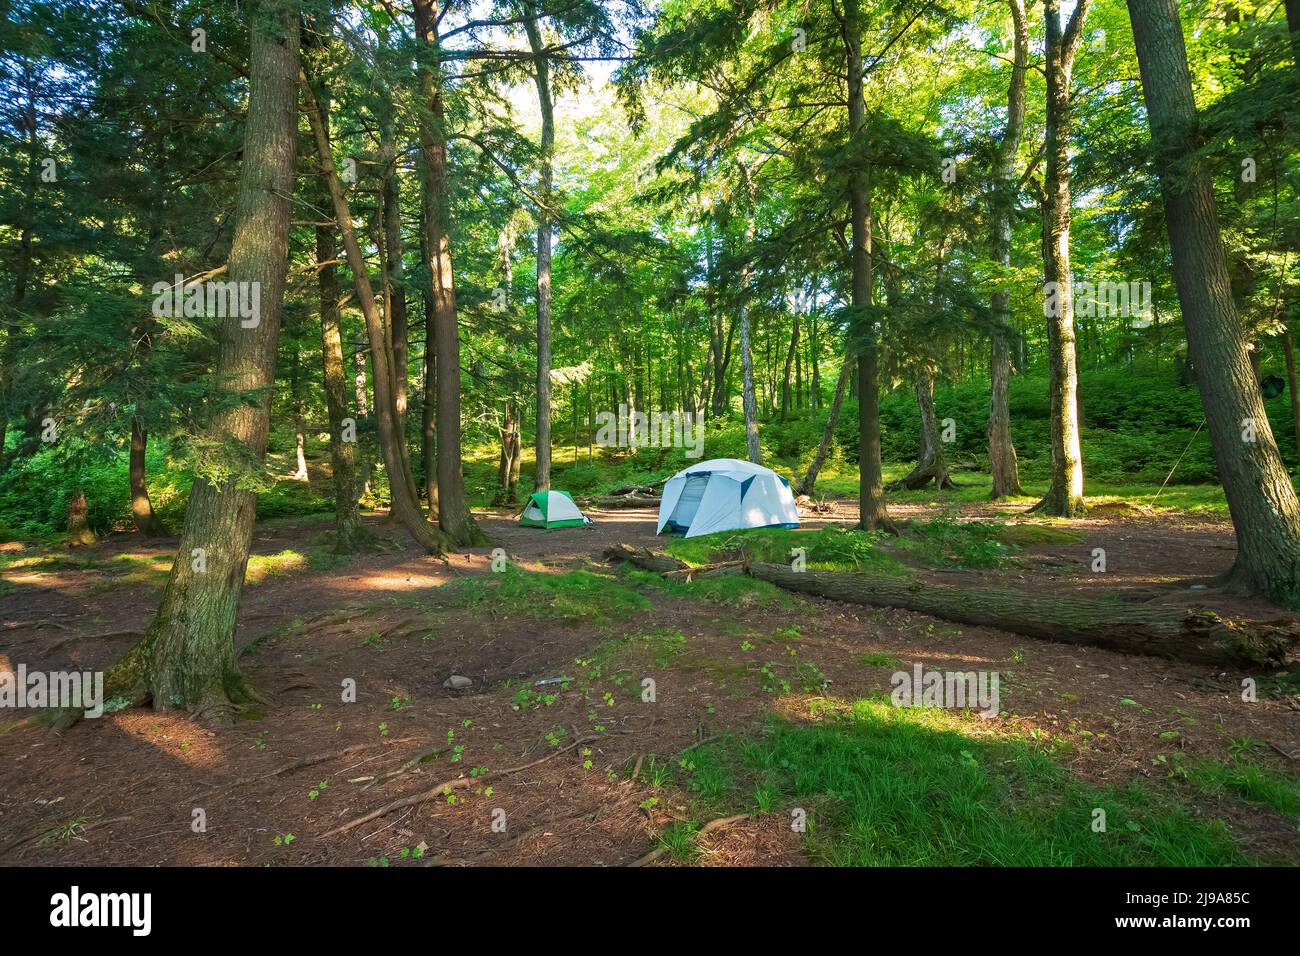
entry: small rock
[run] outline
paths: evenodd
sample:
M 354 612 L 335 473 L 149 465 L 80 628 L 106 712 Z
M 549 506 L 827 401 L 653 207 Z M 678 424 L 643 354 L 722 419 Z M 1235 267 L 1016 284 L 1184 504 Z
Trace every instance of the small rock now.
M 451 675 L 448 679 L 444 681 L 442 686 L 448 689 L 461 690 L 472 686 L 473 682 L 470 678 L 460 675 Z

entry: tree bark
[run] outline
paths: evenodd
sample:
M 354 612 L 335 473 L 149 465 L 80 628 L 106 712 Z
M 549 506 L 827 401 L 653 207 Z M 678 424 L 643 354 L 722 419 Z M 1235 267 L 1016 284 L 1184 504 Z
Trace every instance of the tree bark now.
M 147 432 L 138 418 L 132 418 L 132 424 L 129 467 L 129 482 L 133 519 L 138 531 L 148 537 L 166 536 L 169 531 L 153 510 L 147 484 Z
M 800 326 L 799 315 L 797 311 L 793 314 L 793 321 L 790 341 L 788 346 L 784 370 L 781 395 L 781 406 L 780 419 L 782 423 L 786 421 L 792 406 L 791 396 L 792 374 L 795 359 L 798 350 L 800 334 Z
M 420 65 L 419 80 L 421 102 L 420 129 L 422 188 L 427 192 L 425 228 L 429 258 L 428 267 L 432 278 L 435 324 L 437 465 L 439 528 L 459 546 L 486 544 L 487 538 L 477 526 L 466 503 L 461 458 L 460 350 L 447 209 L 447 157 L 444 109 L 439 82 L 432 67 Z M 438 14 L 434 0 L 414 0 L 413 13 L 418 39 L 435 53 L 439 45 L 437 30 Z
M 393 385 L 395 375 L 388 335 L 378 308 L 348 203 L 334 166 L 330 145 L 325 133 L 313 90 L 303 75 L 302 87 L 308 102 L 307 115 L 316 147 L 320 168 L 326 179 L 349 265 L 353 273 L 357 302 L 364 318 L 371 350 L 375 417 L 380 449 L 389 481 L 391 510 L 396 519 L 415 539 L 419 545 L 434 554 L 444 553 L 450 545 L 447 537 L 425 521 L 420 509 L 404 446 L 404 437 L 400 432 Z
M 1143 89 L 1162 188 L 1176 283 L 1192 362 L 1195 368 L 1216 462 L 1237 536 L 1238 554 L 1229 579 L 1241 589 L 1259 592 L 1284 605 L 1300 607 L 1300 503 L 1279 454 L 1248 355 L 1241 324 L 1233 302 L 1211 179 L 1195 152 L 1199 143 L 1198 121 L 1176 0 L 1129 0 Z
M 1008 95 L 1008 121 L 998 150 L 996 182 L 992 197 L 992 254 L 1002 268 L 1009 271 L 1011 263 L 1012 215 L 1015 200 L 1016 176 L 1016 153 L 1023 133 L 1025 112 L 1025 87 L 1028 59 L 1028 28 L 1024 0 L 1007 0 L 1013 18 L 1014 40 L 1014 60 Z M 1010 292 L 1003 287 L 992 294 L 991 306 L 994 316 L 994 326 L 990 334 L 990 373 L 991 395 L 987 434 L 992 482 L 991 498 L 995 500 L 1023 494 L 1019 481 L 1017 457 L 1010 429 L 1009 384 L 1012 369 L 1008 338 L 1010 331 Z
M 308 481 L 309 477 L 305 455 L 305 445 L 306 431 L 304 402 L 301 393 L 300 368 L 302 362 L 296 343 L 293 350 L 290 380 L 290 392 L 295 434 L 295 470 L 294 479 L 300 481 Z
M 518 501 L 517 486 L 522 450 L 518 405 L 514 397 L 506 398 L 503 424 L 500 429 L 501 446 L 498 470 L 498 492 L 494 503 L 498 505 L 515 505 Z
M 385 254 L 385 315 L 391 339 L 394 373 L 394 400 L 400 433 L 405 441 L 405 426 L 408 403 L 408 313 L 401 234 L 401 216 L 396 144 L 391 111 L 385 108 L 381 116 L 382 208 Z
M 534 486 L 536 490 L 548 490 L 551 482 L 551 305 L 552 244 L 551 196 L 554 137 L 553 104 L 550 83 L 550 65 L 544 46 L 535 4 L 528 2 L 525 7 L 528 14 L 525 27 L 532 55 L 541 119 L 540 165 L 538 191 L 539 201 L 536 250 L 537 344 L 535 451 L 536 457 Z
M 1062 30 L 1059 0 L 1045 0 L 1047 101 L 1042 245 L 1043 249 L 1048 341 L 1052 472 L 1050 489 L 1034 509 L 1051 516 L 1074 517 L 1084 514 L 1083 481 L 1077 398 L 1077 361 L 1070 253 L 1071 204 L 1069 158 L 1073 116 L 1070 92 L 1073 65 L 1090 0 L 1078 0 L 1067 26 Z
M 317 222 L 315 229 L 318 298 L 321 330 L 323 383 L 329 427 L 332 480 L 335 504 L 335 554 L 349 554 L 367 547 L 373 538 L 361 522 L 359 507 L 361 491 L 357 469 L 356 420 L 352 421 L 350 435 L 345 435 L 345 421 L 348 417 L 347 386 L 341 337 L 338 278 L 334 263 L 337 253 L 335 223 Z M 328 141 L 330 125 L 330 103 L 327 91 L 322 87 L 317 93 L 322 127 Z M 319 179 L 314 194 L 322 215 L 332 204 L 327 183 Z M 359 371 L 364 375 L 364 357 L 359 356 Z M 364 397 L 364 385 L 358 385 L 359 390 Z M 358 416 L 365 413 L 359 408 Z
M 248 698 L 236 664 L 233 637 L 255 516 L 256 494 L 250 487 L 264 464 L 287 263 L 290 210 L 294 185 L 299 57 L 298 3 L 273 0 L 255 5 L 252 15 L 248 106 L 228 280 L 259 284 L 260 308 L 257 324 L 246 328 L 238 314 L 222 320 L 214 384 L 221 402 L 206 432 L 213 445 L 221 447 L 222 465 L 236 472 L 214 480 L 199 474 L 192 487 L 178 550 L 156 616 L 143 638 L 105 672 L 105 695 L 135 702 L 150 700 L 159 711 L 184 708 L 201 717 L 228 716 L 232 706 Z
M 853 362 L 851 354 L 846 354 L 837 377 L 834 395 L 827 419 L 817 451 L 796 491 L 796 495 L 811 495 L 819 472 L 824 463 L 829 451 L 840 412 Z
M 67 534 L 67 543 L 70 548 L 82 547 L 94 544 L 97 537 L 88 525 L 88 503 L 83 489 L 77 488 L 75 492 L 69 497 L 66 510 L 67 518 L 66 528 Z
M 752 264 L 747 257 L 741 274 L 738 316 L 742 370 L 742 403 L 748 459 L 753 463 L 762 465 L 762 457 L 757 418 L 758 414 L 751 343 L 749 290 L 752 273 Z M 747 198 L 747 214 L 745 238 L 747 248 L 753 246 L 756 228 L 754 204 L 755 192 L 754 185 L 749 168 L 740 163 L 740 169 Z
M 1038 595 L 1027 591 L 951 586 L 879 574 L 807 570 L 800 572 L 784 565 L 754 562 L 748 566 L 749 575 L 790 590 L 854 604 L 905 609 L 972 626 L 990 627 L 1053 642 L 1093 646 L 1123 653 L 1148 655 L 1225 667 L 1285 666 L 1300 657 L 1300 629 L 1293 622 L 1228 621 L 1213 613 L 1168 607 L 1127 604 L 1060 594 Z
M 920 444 L 917 464 L 906 476 L 891 487 L 916 491 L 933 481 L 937 490 L 954 487 L 948 472 L 934 406 L 933 392 L 934 388 L 933 377 L 925 372 L 916 380 L 915 391 L 920 421 Z
M 851 211 L 851 303 L 863 342 L 858 358 L 860 527 L 864 530 L 895 530 L 885 506 L 882 477 L 878 375 L 878 346 L 875 340 L 874 322 L 867 313 L 872 303 L 872 227 L 870 170 L 854 169 L 848 174 Z M 841 30 L 846 48 L 849 130 L 850 139 L 860 136 L 866 124 L 865 101 L 863 97 L 862 23 L 858 0 L 845 0 Z
M 1283 337 L 1283 344 L 1288 380 L 1288 396 L 1292 418 L 1296 450 L 1297 468 L 1300 469 L 1300 396 L 1297 392 L 1297 375 L 1293 339 L 1289 323 L 1284 328 Z

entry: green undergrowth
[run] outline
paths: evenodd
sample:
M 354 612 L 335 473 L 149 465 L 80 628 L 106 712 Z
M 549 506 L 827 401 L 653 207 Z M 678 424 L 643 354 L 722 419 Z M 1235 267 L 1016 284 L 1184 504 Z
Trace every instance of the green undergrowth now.
M 910 557 L 914 563 L 967 568 L 996 568 L 1010 563 L 1018 552 L 1027 547 L 1077 543 L 1083 539 L 1079 532 L 1045 523 L 1004 523 L 984 521 L 962 521 L 949 512 L 930 520 L 901 521 L 898 536 L 828 526 L 815 530 L 783 529 L 761 529 L 725 532 L 669 541 L 666 552 L 694 566 L 742 558 L 754 561 L 788 564 L 802 548 L 807 568 L 904 576 L 910 573 L 902 558 Z
M 740 609 L 749 608 L 792 608 L 800 602 L 798 598 L 772 584 L 737 573 L 686 581 L 666 578 L 657 573 L 643 570 L 627 565 L 624 569 L 624 579 L 627 584 L 638 589 L 655 591 L 675 597 L 699 600 Z
M 762 734 L 725 737 L 689 752 L 679 761 L 678 782 L 694 793 L 700 820 L 745 811 L 807 817 L 807 850 L 815 861 L 835 865 L 989 865 L 1050 866 L 1073 865 L 1234 865 L 1249 862 L 1220 820 L 1205 819 L 1140 783 L 1102 788 L 1077 779 L 1036 742 L 997 733 L 996 728 L 937 709 L 895 708 L 886 699 L 839 700 L 826 698 L 810 701 L 806 721 L 770 718 Z M 1097 832 L 1098 810 L 1105 812 L 1105 832 Z
M 452 607 L 478 609 L 489 608 L 497 614 L 520 613 L 537 619 L 606 625 L 649 608 L 650 604 L 646 597 L 621 583 L 611 576 L 583 571 L 560 573 L 533 572 L 511 567 L 500 573 L 464 577 L 432 589 L 435 598 Z
M 1237 756 L 1227 761 L 1201 760 L 1189 767 L 1186 774 L 1187 783 L 1200 793 L 1212 796 L 1232 795 L 1253 803 L 1263 804 L 1283 814 L 1292 815 L 1300 814 L 1300 779 L 1273 770 L 1242 756 Z

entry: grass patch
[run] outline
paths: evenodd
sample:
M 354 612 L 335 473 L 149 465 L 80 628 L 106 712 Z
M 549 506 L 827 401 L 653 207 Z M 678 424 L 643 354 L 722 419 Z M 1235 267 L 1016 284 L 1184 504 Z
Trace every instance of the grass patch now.
M 894 708 L 885 700 L 809 701 L 810 723 L 771 719 L 764 736 L 722 739 L 689 753 L 681 760 L 688 784 L 710 815 L 749 809 L 804 808 L 808 814 L 808 848 L 815 860 L 834 865 L 866 866 L 885 865 L 1237 865 L 1247 862 L 1222 822 L 1196 819 L 1180 806 L 1138 784 L 1102 789 L 1080 782 L 1037 744 L 1019 738 L 998 736 L 991 729 L 940 710 Z M 1106 811 L 1106 832 L 1092 831 L 1095 809 Z
M 972 568 L 995 568 L 1005 565 L 1018 547 L 1002 540 L 1007 527 L 999 523 L 976 521 L 968 522 L 959 520 L 950 512 L 929 521 L 910 521 L 904 525 L 896 546 L 913 554 L 921 561 L 929 565 Z
M 741 574 L 720 575 L 689 582 L 665 578 L 659 574 L 628 566 L 624 571 L 624 579 L 629 585 L 642 589 L 652 589 L 677 597 L 700 600 L 736 608 L 790 608 L 799 604 L 799 599 L 775 585 Z
M 865 667 L 875 667 L 886 668 L 897 671 L 902 669 L 906 666 L 901 659 L 887 652 L 872 652 L 858 655 L 857 659 L 858 663 Z
M 451 607 L 474 608 L 490 604 L 494 610 L 516 611 L 538 619 L 557 620 L 567 623 L 589 622 L 605 625 L 649 608 L 649 601 L 642 595 L 607 576 L 580 571 L 557 574 L 528 571 L 512 567 L 500 573 L 462 578 L 434 589 L 435 594 L 442 594 Z
M 696 565 L 746 557 L 751 560 L 774 563 L 790 563 L 794 549 L 804 549 L 807 567 L 824 570 L 857 571 L 903 576 L 909 573 L 905 566 L 879 548 L 879 544 L 885 536 L 875 532 L 865 532 L 831 526 L 812 531 L 789 529 L 759 529 L 720 532 L 693 538 L 680 538 L 670 541 L 666 548 L 668 553 L 688 563 Z
M 1196 762 L 1187 770 L 1187 779 L 1190 785 L 1199 792 L 1214 796 L 1229 794 L 1240 797 L 1250 802 L 1264 804 L 1282 813 L 1290 815 L 1300 814 L 1300 780 L 1278 772 L 1243 757 L 1236 757 L 1228 761 L 1204 760 Z
M 998 540 L 1007 545 L 1015 547 L 1026 547 L 1057 544 L 1072 544 L 1081 542 L 1084 538 L 1081 532 L 1044 523 L 1017 523 L 1004 526 L 998 536 Z
M 306 569 L 309 565 L 307 557 L 300 552 L 291 549 L 287 549 L 273 555 L 250 555 L 246 567 L 245 584 L 251 586 L 259 585 L 270 578 L 298 572 Z

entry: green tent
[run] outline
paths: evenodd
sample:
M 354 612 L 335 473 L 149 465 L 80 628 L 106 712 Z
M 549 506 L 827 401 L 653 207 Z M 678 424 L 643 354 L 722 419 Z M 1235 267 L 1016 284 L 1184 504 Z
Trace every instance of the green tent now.
M 567 492 L 553 490 L 533 493 L 520 516 L 519 525 L 548 529 L 585 526 L 587 520 Z

